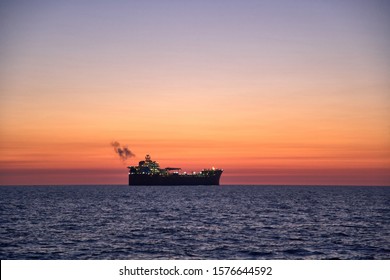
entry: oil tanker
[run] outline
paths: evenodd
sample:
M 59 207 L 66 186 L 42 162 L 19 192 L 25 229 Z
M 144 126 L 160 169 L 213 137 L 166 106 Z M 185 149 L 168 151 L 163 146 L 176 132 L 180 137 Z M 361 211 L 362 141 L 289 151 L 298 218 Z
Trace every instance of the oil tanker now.
M 158 162 L 152 161 L 150 155 L 146 155 L 145 160 L 139 162 L 138 166 L 129 166 L 129 185 L 219 185 L 219 181 L 223 171 L 222 169 L 215 169 L 214 167 L 210 169 L 204 169 L 198 172 L 187 173 L 185 172 L 180 172 L 181 168 L 172 167 L 160 168 Z

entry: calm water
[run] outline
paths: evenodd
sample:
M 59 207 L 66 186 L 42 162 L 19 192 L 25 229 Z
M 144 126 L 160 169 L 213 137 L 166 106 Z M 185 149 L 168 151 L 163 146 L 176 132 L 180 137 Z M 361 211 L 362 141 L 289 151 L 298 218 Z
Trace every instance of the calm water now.
M 0 259 L 390 259 L 390 187 L 251 186 L 202 186 L 140 187 L 118 186 L 20 186 L 16 187 L 0 187 Z

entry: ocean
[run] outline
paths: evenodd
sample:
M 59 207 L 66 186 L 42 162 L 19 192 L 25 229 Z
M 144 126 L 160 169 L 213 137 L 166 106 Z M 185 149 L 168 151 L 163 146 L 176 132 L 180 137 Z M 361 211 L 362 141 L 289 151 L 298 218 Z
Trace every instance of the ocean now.
M 7 259 L 142 259 L 146 260 L 153 259 L 283 259 L 287 260 L 304 259 L 345 259 L 349 260 L 364 259 L 390 259 L 390 187 L 318 186 L 146 186 L 139 187 L 122 185 L 104 186 L 0 186 L 0 259 Z

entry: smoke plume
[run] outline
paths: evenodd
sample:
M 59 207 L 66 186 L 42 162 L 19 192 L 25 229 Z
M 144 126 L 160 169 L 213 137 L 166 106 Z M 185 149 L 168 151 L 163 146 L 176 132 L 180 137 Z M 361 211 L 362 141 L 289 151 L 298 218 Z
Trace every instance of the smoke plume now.
M 115 153 L 117 153 L 122 161 L 125 162 L 127 159 L 135 156 L 135 154 L 130 151 L 127 146 L 121 146 L 119 142 L 115 141 L 114 140 L 111 144 L 111 145 L 114 149 Z

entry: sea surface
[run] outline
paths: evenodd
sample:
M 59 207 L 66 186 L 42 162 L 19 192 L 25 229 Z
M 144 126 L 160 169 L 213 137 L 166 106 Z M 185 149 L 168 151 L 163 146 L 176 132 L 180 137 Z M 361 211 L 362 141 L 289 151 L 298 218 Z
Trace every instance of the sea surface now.
M 0 186 L 0 259 L 208 259 L 390 259 L 390 187 L 315 186 L 141 186 L 107 186 Z

